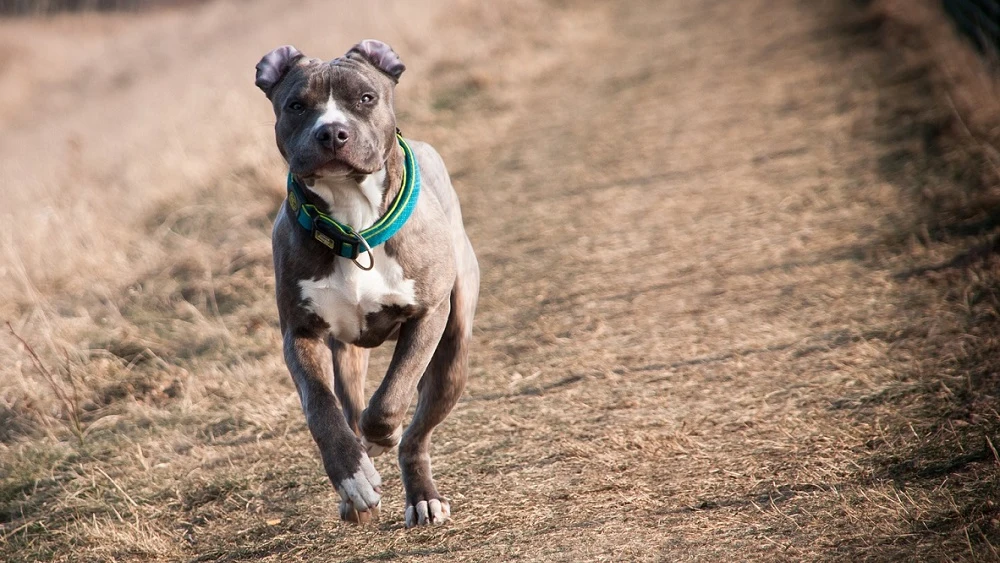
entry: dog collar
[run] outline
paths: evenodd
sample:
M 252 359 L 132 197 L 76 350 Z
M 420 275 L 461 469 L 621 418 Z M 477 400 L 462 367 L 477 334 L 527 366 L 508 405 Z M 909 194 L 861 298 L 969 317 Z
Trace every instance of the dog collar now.
M 341 223 L 321 211 L 315 206 L 305 202 L 304 189 L 299 179 L 289 173 L 287 183 L 288 194 L 287 200 L 300 226 L 311 233 L 313 238 L 332 250 L 339 256 L 351 259 L 361 268 L 368 270 L 374 266 L 374 258 L 371 249 L 386 242 L 400 230 L 410 217 L 417 201 L 421 185 L 419 166 L 410 148 L 401 135 L 397 131 L 397 140 L 404 153 L 404 168 L 400 191 L 390 205 L 387 213 L 368 228 L 358 232 L 352 226 Z M 357 259 L 362 252 L 368 252 L 370 259 L 368 267 L 362 266 Z

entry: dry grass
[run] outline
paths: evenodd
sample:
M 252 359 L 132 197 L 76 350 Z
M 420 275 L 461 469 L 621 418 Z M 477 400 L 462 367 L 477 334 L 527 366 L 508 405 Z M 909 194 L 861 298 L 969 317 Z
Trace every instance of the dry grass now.
M 383 1 L 346 13 L 321 2 L 296 4 L 221 2 L 156 13 L 0 21 L 0 129 L 1 208 L 0 315 L 14 331 L 0 334 L 0 558 L 9 561 L 470 560 L 987 560 L 1000 558 L 998 366 L 997 140 L 995 83 L 935 14 L 884 1 L 865 13 L 844 4 L 805 2 L 512 2 L 494 6 L 456 0 L 431 7 Z M 382 37 L 398 48 L 407 63 L 398 110 L 404 131 L 438 145 L 453 173 L 485 274 L 468 396 L 436 434 L 435 473 L 453 502 L 455 522 L 440 529 L 403 531 L 399 476 L 391 459 L 377 459 L 387 490 L 383 520 L 368 529 L 342 525 L 279 354 L 267 233 L 283 187 L 266 104 L 249 79 L 261 53 L 290 41 L 311 55 L 334 56 L 360 37 Z M 324 34 L 303 33 L 303 22 L 336 21 Z

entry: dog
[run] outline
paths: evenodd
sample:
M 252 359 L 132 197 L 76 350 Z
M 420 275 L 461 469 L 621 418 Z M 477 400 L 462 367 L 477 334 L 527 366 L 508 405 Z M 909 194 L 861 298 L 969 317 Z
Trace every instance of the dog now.
M 319 449 L 325 470 L 341 498 L 340 518 L 361 524 L 378 518 L 381 502 L 381 478 L 370 459 L 397 446 L 405 497 L 405 527 L 442 523 L 450 519 L 450 502 L 438 492 L 432 477 L 429 449 L 432 430 L 445 419 L 462 394 L 467 377 L 472 324 L 479 292 L 479 265 L 464 227 L 458 198 L 441 157 L 430 145 L 401 136 L 394 115 L 394 88 L 405 68 L 398 55 L 383 41 L 365 40 L 352 47 L 344 56 L 328 61 L 307 57 L 290 44 L 267 53 L 256 66 L 256 83 L 274 107 L 276 144 L 288 167 L 288 195 L 276 216 L 272 236 L 277 301 L 285 362 L 297 389 L 310 432 Z M 392 339 L 397 342 L 385 377 L 365 407 L 364 386 L 370 349 Z M 404 417 L 415 394 L 418 400 L 412 421 L 403 433 Z

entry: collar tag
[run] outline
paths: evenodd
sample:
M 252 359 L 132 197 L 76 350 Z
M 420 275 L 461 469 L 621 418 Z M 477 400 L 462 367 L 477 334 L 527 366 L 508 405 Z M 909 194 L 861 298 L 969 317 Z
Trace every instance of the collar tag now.
M 314 238 L 326 246 L 331 249 L 335 249 L 337 243 L 331 238 L 325 235 L 318 230 L 313 230 Z

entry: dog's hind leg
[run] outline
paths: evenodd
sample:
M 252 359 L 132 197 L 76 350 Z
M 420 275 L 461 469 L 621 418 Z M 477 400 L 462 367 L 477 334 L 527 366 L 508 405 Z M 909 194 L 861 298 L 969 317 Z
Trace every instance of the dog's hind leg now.
M 461 396 L 467 379 L 468 361 L 472 323 L 478 287 L 465 289 L 456 287 L 451 296 L 451 312 L 444 332 L 431 361 L 418 385 L 419 397 L 413 420 L 403 435 L 399 449 L 399 459 L 406 495 L 405 523 L 407 527 L 446 522 L 450 516 L 450 502 L 438 493 L 432 477 L 429 451 L 431 434 L 436 426 L 445 419 Z
M 360 437 L 359 422 L 362 412 L 365 407 L 364 387 L 369 358 L 369 349 L 341 342 L 330 336 L 327 342 L 333 357 L 333 372 L 334 391 L 341 404 L 344 416 L 353 432 Z

